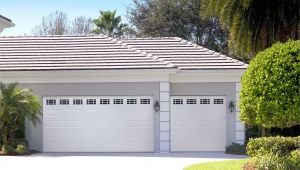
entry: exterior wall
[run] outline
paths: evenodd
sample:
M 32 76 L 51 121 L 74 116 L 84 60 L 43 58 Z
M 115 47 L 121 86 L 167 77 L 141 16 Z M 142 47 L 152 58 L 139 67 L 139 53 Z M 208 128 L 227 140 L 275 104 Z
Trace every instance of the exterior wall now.
M 238 103 L 240 97 L 240 93 L 239 95 L 241 88 L 241 83 L 236 83 L 236 108 L 235 112 L 236 112 L 235 132 L 235 143 L 244 144 L 245 140 L 245 125 L 241 121 L 239 115 L 240 117 L 240 109 Z
M 226 98 L 227 114 L 226 118 L 227 120 L 226 125 L 227 123 L 227 128 L 226 130 L 227 134 L 226 145 L 229 145 L 236 140 L 235 128 L 236 124 L 236 116 L 234 112 L 232 113 L 231 114 L 228 108 L 229 102 L 232 101 L 236 104 L 236 83 L 221 83 L 217 82 L 219 83 L 171 83 L 171 96 L 185 96 L 183 95 L 191 96 L 195 95 L 212 96 L 225 96 Z
M 160 83 L 75 83 L 45 84 L 24 84 L 24 83 L 20 86 L 32 89 L 34 94 L 40 97 L 42 102 L 42 96 L 61 96 L 65 95 L 76 96 L 86 96 L 90 95 L 93 96 L 97 95 L 102 96 L 115 95 L 121 96 L 119 95 L 146 96 L 153 96 L 154 102 L 159 100 Z M 41 151 L 43 151 L 43 121 L 39 126 L 33 127 L 30 123 L 26 122 L 26 137 L 29 143 L 30 149 Z M 160 115 L 154 112 L 154 119 L 154 145 L 155 152 L 159 152 L 160 148 Z
M 160 85 L 160 152 L 162 153 L 166 153 L 170 152 L 170 83 L 168 82 L 161 82 Z

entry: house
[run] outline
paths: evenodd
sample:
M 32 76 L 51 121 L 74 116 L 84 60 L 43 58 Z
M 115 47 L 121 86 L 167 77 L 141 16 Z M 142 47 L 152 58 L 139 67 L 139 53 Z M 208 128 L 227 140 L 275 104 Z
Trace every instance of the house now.
M 11 20 L 1 15 L 0 16 L 0 34 L 5 28 L 9 28 L 14 26 L 15 25 L 14 22 L 13 24 Z
M 241 87 L 240 80 L 246 68 L 247 64 L 175 37 L 123 39 L 114 39 L 103 35 L 69 36 L 0 37 L 0 80 L 5 83 L 18 81 L 22 87 L 32 89 L 34 94 L 40 97 L 43 105 L 43 116 L 39 125 L 34 128 L 30 123 L 26 122 L 26 136 L 31 149 L 46 152 L 166 152 L 189 151 L 224 151 L 226 146 L 234 142 L 244 143 L 245 137 L 244 126 L 239 119 L 239 110 L 237 104 Z

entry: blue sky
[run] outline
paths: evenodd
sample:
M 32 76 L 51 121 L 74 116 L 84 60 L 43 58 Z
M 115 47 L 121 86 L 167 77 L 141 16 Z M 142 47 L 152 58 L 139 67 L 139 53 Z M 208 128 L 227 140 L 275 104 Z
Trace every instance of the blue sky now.
M 33 28 L 40 23 L 43 16 L 46 16 L 52 12 L 59 10 L 65 12 L 70 20 L 78 16 L 84 16 L 94 18 L 98 18 L 100 10 L 117 10 L 117 14 L 122 16 L 123 21 L 127 22 L 125 17 L 126 13 L 126 8 L 131 4 L 132 0 L 0 0 L 1 7 L 0 14 L 6 17 L 11 19 L 16 25 L 12 28 L 6 29 L 1 33 L 1 36 L 16 35 L 22 35 L 26 34 L 30 35 Z

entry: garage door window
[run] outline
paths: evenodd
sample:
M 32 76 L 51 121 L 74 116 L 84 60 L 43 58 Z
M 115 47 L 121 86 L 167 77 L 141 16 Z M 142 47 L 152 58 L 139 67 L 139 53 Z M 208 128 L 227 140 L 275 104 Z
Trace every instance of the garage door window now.
M 137 104 L 137 100 L 135 99 L 127 99 L 127 104 Z
M 200 104 L 210 104 L 210 99 L 200 99 Z
M 46 105 L 56 105 L 56 100 L 54 99 L 47 99 L 46 101 Z
M 100 99 L 100 105 L 106 105 L 110 104 L 110 100 L 108 99 Z
M 96 99 L 87 99 L 86 102 L 87 105 L 95 105 L 96 103 Z
M 223 99 L 214 99 L 214 104 L 223 104 Z
M 183 104 L 183 99 L 173 99 L 173 104 L 174 104 L 178 105 Z
M 114 99 L 113 102 L 115 104 L 123 104 L 123 99 Z
M 82 105 L 83 104 L 83 100 L 81 99 L 73 99 L 73 105 Z
M 69 105 L 69 99 L 60 99 L 60 105 Z
M 186 103 L 187 101 L 187 104 L 196 104 L 196 99 L 187 99 Z
M 140 104 L 150 104 L 150 99 L 140 99 Z

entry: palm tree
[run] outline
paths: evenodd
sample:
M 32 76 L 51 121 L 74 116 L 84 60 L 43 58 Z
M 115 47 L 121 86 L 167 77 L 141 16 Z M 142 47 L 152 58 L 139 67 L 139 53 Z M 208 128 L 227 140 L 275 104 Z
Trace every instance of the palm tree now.
M 2 137 L 2 143 L 5 145 L 9 145 L 11 140 L 15 137 L 15 134 L 18 129 L 19 128 L 24 126 L 25 119 L 30 120 L 35 126 L 39 121 L 39 117 L 41 114 L 41 105 L 39 99 L 33 95 L 31 90 L 27 89 L 23 89 L 19 87 L 17 83 L 5 84 L 0 82 L 0 129 Z
M 215 16 L 219 18 L 223 28 L 229 29 L 230 33 L 229 41 L 228 43 L 231 54 L 242 57 L 246 60 L 248 60 L 258 52 L 270 46 L 275 42 L 279 41 L 284 42 L 290 39 L 300 39 L 300 0 L 202 0 L 201 8 L 200 12 L 202 16 L 209 18 Z
M 98 19 L 94 19 L 93 21 L 97 28 L 93 31 L 94 33 L 99 34 L 104 34 L 108 36 L 115 37 L 115 36 L 119 37 L 123 35 L 125 30 L 129 27 L 127 26 L 129 25 L 121 23 L 122 19 L 121 20 L 121 16 L 116 16 L 116 11 L 110 12 L 112 11 L 100 11 L 100 15 Z

